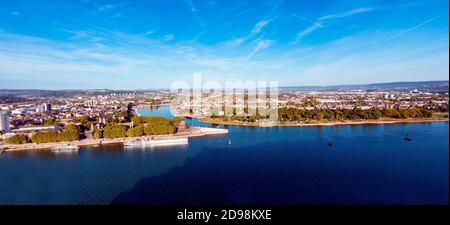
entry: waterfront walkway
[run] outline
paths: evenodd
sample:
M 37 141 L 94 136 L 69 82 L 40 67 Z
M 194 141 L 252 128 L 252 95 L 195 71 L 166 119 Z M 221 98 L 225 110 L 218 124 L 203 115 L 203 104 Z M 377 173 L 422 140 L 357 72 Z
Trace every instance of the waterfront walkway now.
M 108 144 L 122 144 L 129 141 L 140 140 L 138 139 L 149 138 L 159 140 L 171 139 L 176 138 L 181 138 L 198 137 L 212 135 L 219 135 L 228 134 L 228 129 L 199 127 L 191 126 L 189 130 L 185 132 L 179 132 L 174 134 L 162 135 L 153 135 L 138 137 L 129 137 L 110 139 L 105 138 L 99 139 L 85 139 L 77 141 L 65 142 L 56 142 L 36 144 L 36 143 L 19 144 L 15 145 L 5 145 L 0 148 L 5 148 L 1 151 L 11 151 L 30 150 L 45 149 L 49 149 L 53 147 L 67 145 L 67 144 L 79 146 L 86 146 Z

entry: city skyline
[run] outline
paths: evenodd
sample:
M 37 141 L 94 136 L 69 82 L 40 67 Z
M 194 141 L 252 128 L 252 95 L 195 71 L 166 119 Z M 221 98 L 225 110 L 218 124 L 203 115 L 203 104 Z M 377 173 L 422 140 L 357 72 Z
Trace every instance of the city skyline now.
M 0 89 L 146 89 L 167 88 L 176 80 L 190 81 L 193 73 L 201 72 L 206 80 L 278 80 L 280 86 L 324 86 L 344 84 L 363 84 L 405 81 L 448 80 L 448 1 L 374 1 L 356 2 L 340 1 L 311 3 L 294 1 L 239 2 L 211 1 L 170 1 L 158 2 L 92 1 L 84 0 L 68 5 L 51 1 L 41 3 L 20 1 L 16 2 L 0 1 Z

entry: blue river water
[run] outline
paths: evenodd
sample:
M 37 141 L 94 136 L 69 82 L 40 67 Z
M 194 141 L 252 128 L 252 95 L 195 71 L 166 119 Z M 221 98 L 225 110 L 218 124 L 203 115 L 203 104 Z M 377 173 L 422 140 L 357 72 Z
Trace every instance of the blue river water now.
M 448 122 L 433 122 L 375 125 L 350 125 L 322 127 L 289 127 L 267 128 L 229 126 L 229 135 L 190 138 L 188 147 L 164 147 L 145 149 L 125 149 L 120 145 L 109 145 L 81 148 L 77 154 L 55 154 L 48 151 L 33 151 L 0 154 L 0 204 L 232 204 L 265 204 L 272 205 L 287 204 L 291 205 L 304 204 L 448 204 L 449 162 L 448 148 L 449 144 Z M 154 111 L 141 111 L 141 115 L 157 115 L 172 117 L 169 107 L 162 107 Z M 192 125 L 211 126 L 194 119 L 186 121 Z M 403 140 L 407 133 L 414 139 L 410 143 Z

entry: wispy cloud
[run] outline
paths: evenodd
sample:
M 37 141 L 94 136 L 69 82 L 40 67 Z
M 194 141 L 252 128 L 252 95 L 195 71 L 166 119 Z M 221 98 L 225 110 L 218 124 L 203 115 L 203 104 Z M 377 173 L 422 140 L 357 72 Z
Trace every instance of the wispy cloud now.
M 274 42 L 273 40 L 258 40 L 256 43 L 256 45 L 252 52 L 248 55 L 248 58 L 250 58 L 252 57 L 259 52 L 265 49 L 270 47 Z
M 127 5 L 129 3 L 123 2 L 122 3 L 112 4 L 110 4 L 102 5 L 98 7 L 98 11 L 106 11 L 110 10 L 123 6 Z
M 261 30 L 270 22 L 266 20 L 262 20 L 257 23 L 256 23 L 251 32 L 251 35 L 255 35 L 261 32 Z
M 235 47 L 241 45 L 243 42 L 244 44 L 245 38 L 236 38 L 232 40 L 227 43 L 227 46 L 230 47 Z
M 197 9 L 191 0 L 184 0 L 184 1 L 189 7 L 192 13 L 196 13 L 197 11 Z
M 163 40 L 166 41 L 170 41 L 174 39 L 174 35 L 172 34 L 166 34 L 168 35 L 164 35 Z
M 367 12 L 373 11 L 375 9 L 371 7 L 361 7 L 355 9 L 339 13 L 322 16 L 316 19 L 315 21 L 307 18 L 306 17 L 302 17 L 294 14 L 293 16 L 301 19 L 310 23 L 312 24 L 300 32 L 299 32 L 295 38 L 295 42 L 298 42 L 300 39 L 317 30 L 324 27 L 323 25 L 324 21 L 334 19 L 347 17 Z
M 88 37 L 89 35 L 87 31 L 76 31 L 64 30 L 68 32 L 68 33 L 72 33 L 74 35 L 70 38 L 76 40 Z
M 316 26 L 320 28 L 323 27 L 321 22 L 317 22 L 313 20 L 309 19 L 305 17 L 303 17 L 296 15 L 292 15 L 295 17 L 297 17 Z
M 140 35 L 143 35 L 141 36 L 151 35 L 155 33 L 157 31 L 153 30 L 148 30 L 150 31 L 147 31 Z
M 352 21 L 353 28 L 327 38 L 327 32 L 333 29 L 346 29 L 350 25 L 338 23 L 348 21 L 339 19 L 358 15 L 371 11 L 364 7 L 333 14 L 309 12 L 314 18 L 297 16 L 297 20 L 285 16 L 285 9 L 275 10 L 272 14 L 256 15 L 261 10 L 271 11 L 270 4 L 265 3 L 263 8 L 252 7 L 254 13 L 235 16 L 237 12 L 241 12 L 250 7 L 244 4 L 235 9 L 224 7 L 224 3 L 218 1 L 216 6 L 195 5 L 215 10 L 213 18 L 203 15 L 209 30 L 198 25 L 201 8 L 189 11 L 187 6 L 183 5 L 186 27 L 180 30 L 174 29 L 167 30 L 163 21 L 172 15 L 154 15 L 150 18 L 151 9 L 140 16 L 131 7 L 124 11 L 114 6 L 106 6 L 101 13 L 96 2 L 95 20 L 84 20 L 67 16 L 58 20 L 58 27 L 50 27 L 56 23 L 48 21 L 48 34 L 37 37 L 20 35 L 32 20 L 17 29 L 7 22 L 0 23 L 0 53 L 0 88 L 119 88 L 154 88 L 167 87 L 175 80 L 190 80 L 192 72 L 202 72 L 206 79 L 214 79 L 220 82 L 229 79 L 258 79 L 278 79 L 281 85 L 318 85 L 425 79 L 442 79 L 448 75 L 448 27 L 441 27 L 442 23 L 432 23 L 436 18 L 420 13 L 420 6 L 413 12 L 395 12 L 389 21 L 402 20 L 389 25 L 389 30 L 379 24 L 385 22 L 378 18 L 368 21 Z M 299 45 L 293 45 L 290 39 L 295 38 L 301 40 L 316 31 L 320 39 Z M 107 20 L 117 13 L 124 13 L 128 21 Z M 190 39 L 189 29 L 194 35 L 203 30 L 206 39 Z M 30 11 L 15 8 L 6 10 L 6 15 L 15 10 L 28 17 Z M 232 23 L 246 18 L 254 22 L 246 25 Z M 375 10 L 387 10 L 388 6 L 379 4 Z M 376 45 L 378 39 L 384 42 L 382 48 Z M 225 20 L 230 22 L 228 27 L 223 25 Z M 219 20 L 214 17 L 216 13 L 223 19 Z M 291 30 L 299 25 L 298 30 Z M 59 33 L 64 28 L 66 33 Z M 232 14 L 235 20 L 229 19 Z M 159 20 L 153 23 L 151 19 Z
M 408 39 L 400 45 L 394 44 L 382 49 L 370 48 L 368 41 L 384 37 L 385 33 L 357 36 L 310 48 L 290 48 L 283 51 L 283 55 L 272 54 L 268 57 L 260 53 L 274 45 L 274 40 L 261 39 L 250 42 L 254 45 L 249 55 L 247 48 L 237 49 L 232 53 L 219 50 L 217 46 L 204 46 L 197 43 L 173 43 L 141 36 L 110 32 L 99 32 L 94 35 L 105 40 L 100 47 L 84 39 L 76 43 L 65 43 L 10 33 L 0 32 L 0 87 L 17 88 L 34 88 L 38 87 L 55 88 L 132 88 L 145 88 L 168 87 L 171 82 L 180 79 L 189 79 L 192 72 L 203 72 L 206 79 L 214 79 L 220 82 L 227 79 L 252 79 L 251 75 L 259 75 L 258 79 L 280 79 L 280 85 L 320 85 L 345 83 L 391 81 L 393 76 L 400 74 L 410 80 L 418 79 L 425 73 L 430 75 L 430 79 L 437 79 L 448 73 L 448 37 L 433 44 L 419 45 L 418 40 Z M 140 82 L 128 82 L 136 79 Z
M 394 39 L 399 38 L 406 34 L 415 30 L 425 25 L 426 24 L 431 22 L 435 20 L 440 17 L 442 16 L 440 15 L 439 15 L 426 20 L 416 25 L 409 28 L 403 30 L 398 33 L 388 37 L 386 39 L 382 40 L 375 45 L 379 45 L 386 42 L 390 41 Z
M 113 18 L 124 18 L 125 16 L 124 15 L 120 13 L 117 13 L 113 15 Z
M 228 46 L 231 47 L 236 47 L 251 39 L 261 32 L 263 29 L 263 28 L 267 26 L 271 20 L 261 20 L 257 22 L 252 29 L 249 34 L 243 37 L 235 38 L 228 42 Z
M 296 37 L 296 40 L 298 40 L 305 36 L 322 27 L 322 25 L 318 24 L 314 24 L 308 27 L 304 30 L 298 33 Z
M 108 5 L 103 5 L 98 8 L 99 11 L 103 11 L 111 9 L 115 7 L 115 5 L 111 4 L 106 4 Z
M 20 13 L 17 11 L 12 11 L 11 14 L 13 16 L 18 16 Z
M 361 7 L 359 8 L 358 8 L 343 12 L 339 13 L 326 15 L 318 18 L 317 20 L 322 21 L 326 20 L 339 18 L 343 18 L 359 14 L 372 11 L 375 9 L 371 7 Z

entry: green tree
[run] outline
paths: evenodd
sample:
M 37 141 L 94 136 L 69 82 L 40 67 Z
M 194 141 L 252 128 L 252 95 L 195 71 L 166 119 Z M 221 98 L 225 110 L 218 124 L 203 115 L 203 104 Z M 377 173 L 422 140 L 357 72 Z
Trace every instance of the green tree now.
M 47 132 L 39 132 L 32 135 L 31 139 L 33 143 L 41 143 L 54 142 L 58 142 L 58 132 L 54 131 L 51 131 Z
M 80 116 L 78 117 L 73 118 L 73 122 L 78 122 L 84 124 L 86 124 L 90 121 L 92 120 L 87 116 Z
M 6 144 L 24 144 L 28 142 L 28 137 L 26 135 L 22 135 L 19 134 L 15 135 L 11 137 L 6 140 Z
M 139 116 L 133 116 L 131 120 L 134 126 L 136 126 L 142 123 L 141 117 Z
M 315 117 L 316 117 L 316 120 L 321 121 L 324 117 L 324 113 L 320 112 L 318 112 Z
M 103 138 L 103 134 L 102 130 L 96 128 L 96 130 L 95 128 L 92 134 L 92 136 L 94 139 L 98 139 Z
M 178 124 L 182 121 L 182 119 L 178 117 L 174 117 L 176 118 L 171 119 L 170 123 L 173 125 Z
M 393 108 L 387 108 L 389 109 L 384 109 L 383 111 L 383 115 L 386 117 L 396 118 L 400 118 L 401 116 L 397 109 Z
M 143 126 L 139 125 L 141 126 L 138 126 L 128 129 L 126 134 L 127 134 L 128 137 L 139 137 L 144 135 L 144 130 Z
M 107 124 L 103 130 L 103 136 L 106 138 L 117 138 L 126 137 L 127 135 L 127 131 L 128 127 L 124 125 L 117 125 Z

